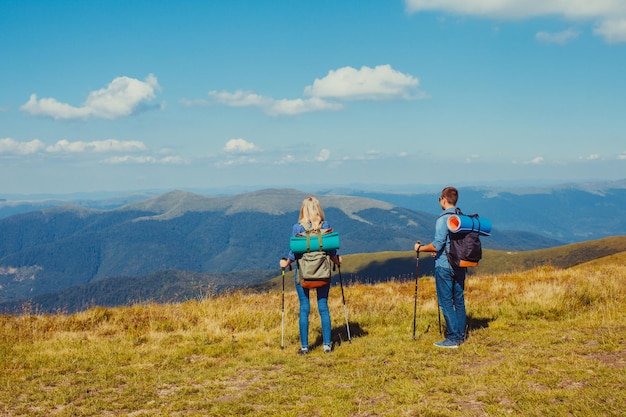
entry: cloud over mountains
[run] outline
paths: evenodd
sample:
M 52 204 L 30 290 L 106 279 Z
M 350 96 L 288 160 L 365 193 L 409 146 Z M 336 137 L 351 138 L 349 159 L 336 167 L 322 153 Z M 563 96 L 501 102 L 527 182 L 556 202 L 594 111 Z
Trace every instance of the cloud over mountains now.
M 155 91 L 160 89 L 157 78 L 151 74 L 143 81 L 125 76 L 117 77 L 105 88 L 91 92 L 83 104 L 77 107 L 69 104 L 60 102 L 53 98 L 42 98 L 38 99 L 37 94 L 31 94 L 29 100 L 20 109 L 33 115 L 38 116 L 51 117 L 55 119 L 82 119 L 93 118 L 114 119 L 130 115 L 140 110 L 156 99 Z

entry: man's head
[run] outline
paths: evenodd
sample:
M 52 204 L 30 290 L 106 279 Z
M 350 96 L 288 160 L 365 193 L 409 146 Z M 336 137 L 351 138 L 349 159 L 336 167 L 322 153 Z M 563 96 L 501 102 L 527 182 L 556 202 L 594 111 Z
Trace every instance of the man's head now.
M 447 187 L 443 189 L 439 198 L 439 202 L 441 205 L 442 209 L 447 209 L 447 208 L 456 206 L 458 199 L 458 190 L 453 187 Z

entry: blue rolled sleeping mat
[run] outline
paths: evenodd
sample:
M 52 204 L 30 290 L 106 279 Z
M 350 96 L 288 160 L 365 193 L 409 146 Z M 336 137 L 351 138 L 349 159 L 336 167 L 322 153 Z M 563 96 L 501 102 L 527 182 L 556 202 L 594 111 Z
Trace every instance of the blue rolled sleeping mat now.
M 321 233 L 305 233 L 299 234 L 290 238 L 290 249 L 295 254 L 300 254 L 309 251 L 315 251 L 322 250 L 326 251 L 339 249 L 340 245 L 339 234 L 329 229 L 329 231 L 322 230 Z
M 481 217 L 456 214 L 449 216 L 447 220 L 447 226 L 450 232 L 455 233 L 460 233 L 477 232 L 483 236 L 490 236 L 492 225 L 490 220 Z

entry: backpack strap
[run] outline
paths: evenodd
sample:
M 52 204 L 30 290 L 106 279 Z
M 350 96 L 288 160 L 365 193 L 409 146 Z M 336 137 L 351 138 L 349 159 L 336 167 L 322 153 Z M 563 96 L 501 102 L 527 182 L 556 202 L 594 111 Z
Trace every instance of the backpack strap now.
M 305 232 L 307 244 L 307 252 L 311 252 L 311 242 L 310 244 L 311 234 L 313 233 L 317 234 L 318 240 L 318 246 L 320 251 L 324 250 L 323 249 L 323 244 L 322 233 L 321 229 L 313 229 L 312 226 L 309 230 L 305 228 Z

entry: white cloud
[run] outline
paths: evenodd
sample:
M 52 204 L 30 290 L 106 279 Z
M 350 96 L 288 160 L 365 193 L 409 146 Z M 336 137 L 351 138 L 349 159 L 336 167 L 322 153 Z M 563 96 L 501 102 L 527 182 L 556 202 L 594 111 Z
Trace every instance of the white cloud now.
M 363 152 L 359 152 L 354 154 L 348 155 L 344 155 L 336 158 L 345 161 L 381 161 L 383 160 L 388 161 L 392 164 L 398 163 L 397 158 L 406 158 L 411 156 L 410 152 L 404 151 L 400 151 L 386 152 L 383 150 L 371 149 Z
M 441 11 L 456 14 L 499 19 L 525 19 L 546 16 L 560 16 L 568 20 L 577 21 L 587 21 L 599 24 L 593 32 L 612 43 L 626 42 L 626 2 L 622 0 L 404 0 L 409 13 L 418 13 L 424 11 Z
M 315 159 L 315 160 L 319 162 L 323 162 L 327 161 L 330 157 L 330 150 L 323 148 L 318 155 Z
M 252 92 L 247 92 L 239 90 L 233 93 L 225 92 L 209 91 L 209 96 L 219 103 L 232 107 L 257 107 L 271 115 L 292 115 L 316 111 L 331 110 L 340 110 L 343 106 L 339 104 L 327 102 L 318 98 L 300 99 L 276 99 L 269 97 L 259 95 Z
M 151 74 L 143 81 L 124 76 L 116 78 L 105 88 L 90 93 L 82 106 L 76 107 L 66 103 L 62 103 L 53 98 L 44 98 L 38 99 L 36 94 L 31 95 L 29 101 L 19 108 L 35 116 L 47 116 L 56 119 L 82 119 L 92 117 L 96 118 L 113 119 L 130 115 L 139 110 L 149 102 L 155 99 L 155 90 L 160 89 L 157 78 Z
M 326 101 L 316 97 L 306 99 L 297 99 L 289 100 L 285 99 L 279 100 L 275 100 L 267 110 L 267 113 L 271 115 L 293 115 L 310 112 L 331 110 L 330 111 L 343 109 L 343 105 Z
M 152 156 L 135 156 L 125 155 L 123 156 L 117 156 L 106 158 L 103 162 L 107 164 L 160 164 L 164 165 L 175 164 L 183 164 L 187 163 L 182 157 L 176 156 L 169 156 L 160 158 L 156 158 Z
M 34 139 L 30 141 L 26 142 L 19 142 L 11 138 L 4 138 L 0 140 L 0 154 L 4 154 L 25 155 L 37 153 L 45 148 L 44 143 L 38 139 Z
M 296 162 L 296 159 L 293 155 L 289 154 L 281 157 L 276 163 L 279 164 L 288 164 Z
M 626 16 L 619 18 L 602 20 L 598 26 L 594 29 L 594 33 L 605 38 L 606 41 L 610 43 L 621 43 L 626 42 Z
M 273 101 L 273 99 L 255 94 L 256 93 L 239 90 L 233 93 L 225 91 L 221 92 L 211 91 L 208 93 L 213 99 L 222 104 L 232 107 L 244 107 L 253 106 L 262 108 L 270 106 Z
M 215 165 L 218 167 L 241 165 L 255 164 L 258 162 L 256 158 L 250 157 L 246 155 L 242 155 L 238 157 L 230 159 L 222 160 L 218 161 Z
M 588 155 L 586 159 L 589 160 L 596 160 L 600 158 L 599 154 L 591 154 L 589 155 Z
M 535 35 L 535 39 L 542 42 L 563 45 L 579 36 L 579 32 L 572 29 L 568 29 L 561 32 L 555 33 L 543 32 L 545 31 L 539 32 Z
M 253 153 L 262 151 L 261 149 L 251 142 L 245 140 L 245 139 L 238 138 L 236 139 L 231 139 L 226 143 L 224 147 L 224 151 L 228 153 L 245 154 Z
M 66 139 L 59 140 L 55 144 L 46 146 L 41 140 L 37 139 L 26 142 L 19 142 L 11 138 L 0 139 L 0 156 L 4 154 L 25 156 L 34 154 L 47 155 L 72 155 L 78 158 L 86 157 L 92 155 L 111 153 L 141 153 L 135 156 L 123 155 L 110 157 L 100 161 L 109 164 L 185 164 L 189 162 L 177 155 L 172 155 L 168 149 L 158 152 L 162 155 L 155 157 L 148 155 L 141 155 L 149 150 L 145 144 L 139 141 L 122 141 L 115 139 L 88 142 L 80 141 L 71 142 Z
M 544 162 L 544 158 L 540 156 L 538 156 L 528 161 L 524 162 L 525 164 L 536 165 L 540 164 Z
M 363 66 L 360 70 L 350 67 L 343 67 L 336 70 L 331 70 L 325 78 L 315 80 L 312 86 L 307 86 L 304 91 L 307 96 L 323 98 L 332 98 L 350 100 L 408 99 L 413 97 L 412 91 L 419 85 L 419 79 L 392 69 L 390 65 L 380 65 L 373 68 Z
M 295 115 L 319 111 L 336 111 L 344 108 L 343 104 L 327 99 L 342 100 L 368 100 L 424 98 L 424 94 L 415 91 L 420 81 L 416 78 L 392 69 L 390 65 L 381 65 L 374 68 L 364 67 L 358 70 L 351 67 L 346 67 L 329 71 L 326 77 L 314 80 L 313 85 L 305 87 L 304 93 L 308 98 L 282 99 L 277 99 L 247 91 L 238 90 L 234 92 L 222 91 L 211 91 L 207 94 L 215 102 L 232 107 L 256 107 L 271 115 Z M 207 105 L 201 100 L 184 100 L 183 104 L 188 106 L 197 105 Z
M 95 152 L 130 152 L 143 151 L 147 149 L 144 143 L 137 141 L 121 141 L 114 139 L 110 139 L 99 141 L 85 142 L 81 141 L 71 142 L 65 139 L 61 139 L 56 144 L 46 147 L 46 152 L 63 152 L 72 153 Z
M 346 161 L 361 161 L 376 160 L 388 157 L 379 150 L 368 150 L 363 153 L 361 153 L 354 155 L 347 155 L 341 158 Z
M 173 155 L 174 156 L 169 156 L 163 157 L 158 159 L 159 163 L 164 164 L 186 164 L 189 162 L 183 158 L 179 156 Z
M 624 153 L 619 154 L 617 158 L 620 160 L 626 160 L 626 152 L 622 152 Z

